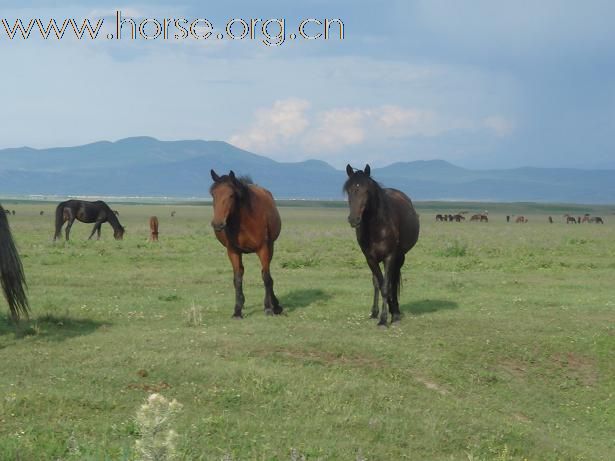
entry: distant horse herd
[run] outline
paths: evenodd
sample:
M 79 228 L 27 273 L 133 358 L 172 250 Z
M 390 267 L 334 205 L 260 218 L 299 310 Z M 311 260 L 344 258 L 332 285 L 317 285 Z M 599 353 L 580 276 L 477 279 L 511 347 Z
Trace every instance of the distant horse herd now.
M 378 325 L 387 326 L 389 313 L 392 322 L 398 322 L 401 318 L 398 299 L 401 279 L 401 271 L 406 255 L 417 243 L 420 229 L 419 218 L 409 197 L 399 190 L 381 187 L 372 177 L 369 164 L 362 170 L 347 165 L 346 170 L 348 178 L 342 187 L 348 198 L 349 213 L 348 222 L 355 231 L 358 244 L 371 271 L 374 291 L 371 317 L 379 319 Z M 235 294 L 234 318 L 241 318 L 244 304 L 243 281 L 244 269 L 242 258 L 243 254 L 254 253 L 260 258 L 262 279 L 265 288 L 264 307 L 266 315 L 279 315 L 284 311 L 274 292 L 274 282 L 270 272 L 270 265 L 274 252 L 274 245 L 280 234 L 282 222 L 273 197 L 269 191 L 255 184 L 247 177 L 237 177 L 232 170 L 227 174 L 221 176 L 211 169 L 212 184 L 210 191 L 213 201 L 213 217 L 211 224 L 216 238 L 226 249 L 233 271 Z M 4 210 L 0 204 L 0 281 L 9 306 L 11 318 L 16 322 L 23 316 L 28 316 L 29 305 L 26 293 L 27 286 L 22 265 L 10 231 L 7 215 L 15 215 L 15 210 Z M 62 237 L 62 229 L 65 225 L 65 240 L 69 240 L 71 228 L 75 220 L 94 224 L 88 240 L 95 236 L 100 238 L 102 224 L 108 222 L 113 229 L 115 239 L 122 240 L 126 230 L 120 223 L 118 210 L 112 210 L 104 201 L 66 200 L 56 206 L 54 241 Z M 605 223 L 601 217 L 587 215 L 576 217 L 566 213 L 564 217 L 566 223 Z M 436 214 L 436 222 L 461 222 L 466 220 L 467 210 L 452 214 Z M 157 216 L 152 216 L 149 221 L 151 241 L 158 241 L 159 225 Z M 469 222 L 489 222 L 487 210 L 470 216 Z M 515 218 L 515 223 L 528 223 L 528 218 L 520 215 Z M 548 222 L 553 224 L 553 218 L 549 215 Z M 512 217 L 508 215 L 506 219 L 509 223 Z M 171 217 L 177 215 L 173 209 Z M 379 298 L 383 298 L 381 309 Z
M 603 218 L 599 216 L 592 217 L 591 215 L 586 213 L 583 217 L 579 216 L 576 218 L 568 213 L 563 216 L 565 222 L 569 224 L 572 223 L 589 223 L 604 224 Z M 464 213 L 465 214 L 469 213 L 467 211 L 463 211 L 456 214 L 436 214 L 435 219 L 438 222 L 460 222 L 465 221 Z M 488 213 L 489 212 L 485 211 L 481 213 L 472 215 L 469 222 L 489 222 Z M 507 215 L 505 221 L 510 222 L 513 217 L 515 223 L 528 223 L 529 219 L 525 216 L 521 215 L 516 216 Z M 550 223 L 554 223 L 553 216 L 548 216 L 547 221 Z

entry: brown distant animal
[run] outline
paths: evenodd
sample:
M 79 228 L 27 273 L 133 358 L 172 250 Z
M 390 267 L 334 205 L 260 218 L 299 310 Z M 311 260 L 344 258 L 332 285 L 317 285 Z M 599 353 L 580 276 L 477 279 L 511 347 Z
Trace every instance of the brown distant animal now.
M 213 218 L 211 224 L 219 242 L 226 247 L 228 256 L 233 267 L 235 294 L 236 298 L 233 318 L 243 318 L 242 311 L 245 300 L 242 287 L 244 270 L 242 255 L 246 253 L 257 253 L 262 267 L 262 277 L 265 288 L 264 308 L 267 315 L 280 315 L 283 309 L 274 293 L 274 282 L 270 273 L 270 265 L 274 251 L 274 243 L 281 233 L 281 219 L 272 195 L 269 191 L 248 181 L 237 178 L 232 170 L 226 175 L 220 176 L 212 169 L 210 173 L 214 182 L 210 189 L 213 200 Z
M 15 212 L 17 211 L 13 210 L 11 211 L 12 215 L 15 215 L 17 213 Z
M 581 224 L 581 217 L 579 216 L 577 220 L 577 223 L 580 224 Z
M 444 221 L 444 216 L 440 214 L 437 214 L 435 219 L 437 220 L 435 221 Z
M 572 223 L 576 223 L 576 219 L 573 216 L 565 215 L 566 217 L 566 222 L 567 224 Z
M 481 214 L 480 217 L 480 222 L 488 222 L 488 216 L 485 214 Z
M 603 224 L 605 223 L 601 217 L 592 217 L 594 218 L 590 218 L 588 222 L 592 223 Z
M 515 222 L 518 223 L 527 223 L 528 221 L 528 219 L 523 216 L 518 216 Z
M 174 211 L 171 212 L 171 217 L 175 217 L 176 212 Z
M 551 223 L 553 223 L 553 219 L 550 215 L 548 218 L 548 222 Z
M 150 240 L 153 241 L 158 241 L 158 240 L 159 230 L 158 232 L 159 225 L 158 218 L 155 216 L 151 216 L 149 220 L 150 232 Z
M 44 215 L 44 211 L 41 210 L 39 213 L 40 216 L 43 216 Z
M 465 220 L 465 218 L 464 216 L 460 214 L 457 214 L 453 216 L 456 222 L 460 222 Z
M 510 215 L 507 215 L 506 217 L 506 221 L 509 222 L 510 222 Z
M 470 221 L 479 221 L 481 220 L 481 216 L 480 214 L 476 214 L 471 216 Z

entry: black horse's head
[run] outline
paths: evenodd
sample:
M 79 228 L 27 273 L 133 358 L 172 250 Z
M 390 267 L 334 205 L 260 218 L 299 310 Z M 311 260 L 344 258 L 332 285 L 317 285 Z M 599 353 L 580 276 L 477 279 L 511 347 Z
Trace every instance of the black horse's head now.
M 125 234 L 125 229 L 123 226 L 119 225 L 118 226 L 114 231 L 114 238 L 117 240 L 123 240 L 124 232 Z
M 348 221 L 353 228 L 355 228 L 360 225 L 364 213 L 368 205 L 369 201 L 370 193 L 376 184 L 374 180 L 370 177 L 370 166 L 366 165 L 364 170 L 354 170 L 349 163 L 346 168 L 348 179 L 344 185 L 344 190 L 348 197 L 350 212 L 348 217 Z
M 210 172 L 214 182 L 210 189 L 213 200 L 214 215 L 211 224 L 216 232 L 224 230 L 227 225 L 227 220 L 240 204 L 248 196 L 247 184 L 242 180 L 237 178 L 232 170 L 226 175 L 220 176 L 212 169 Z

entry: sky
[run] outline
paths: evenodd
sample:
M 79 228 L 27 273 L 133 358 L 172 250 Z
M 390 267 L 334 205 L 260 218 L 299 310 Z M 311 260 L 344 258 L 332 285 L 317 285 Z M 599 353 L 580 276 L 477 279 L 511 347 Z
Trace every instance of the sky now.
M 594 169 L 615 168 L 615 26 L 615 3 L 607 0 L 571 1 L 425 0 L 363 1 L 349 0 L 201 2 L 196 0 L 147 2 L 28 0 L 0 2 L 0 95 L 0 148 L 27 146 L 39 148 L 76 145 L 135 136 L 151 136 L 164 140 L 196 139 L 221 140 L 282 162 L 321 159 L 339 168 L 348 163 L 382 166 L 399 161 L 442 159 L 469 168 L 570 167 Z M 41 39 L 35 22 L 29 39 L 7 37 L 17 18 L 25 24 L 38 18 L 45 27 L 52 18 L 60 24 L 67 19 L 104 21 L 97 40 L 76 39 L 69 26 L 62 39 Z M 133 19 L 150 38 L 156 35 L 156 23 L 168 19 L 168 37 L 130 40 L 130 25 L 122 29 L 122 40 L 113 37 L 118 9 L 124 19 Z M 338 22 L 332 24 L 329 38 L 305 39 L 298 35 L 299 23 L 306 20 L 340 19 L 345 34 L 340 40 Z M 207 38 L 182 37 L 175 20 L 208 19 L 214 32 Z M 244 39 L 216 38 L 232 19 L 261 20 Z M 285 40 L 277 46 L 265 45 L 261 27 L 266 19 L 284 19 Z M 303 31 L 314 37 L 325 28 L 310 20 Z M 202 20 L 194 25 L 195 36 L 203 37 L 211 30 Z M 281 29 L 279 21 L 270 21 L 269 32 L 273 39 Z M 242 35 L 243 25 L 237 20 L 231 30 L 235 37 Z

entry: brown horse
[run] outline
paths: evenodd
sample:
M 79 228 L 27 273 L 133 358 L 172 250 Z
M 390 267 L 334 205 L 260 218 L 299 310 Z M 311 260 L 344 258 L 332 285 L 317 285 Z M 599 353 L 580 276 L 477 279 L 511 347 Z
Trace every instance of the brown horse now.
M 576 220 L 573 216 L 567 215 L 565 215 L 567 224 L 571 223 L 575 223 L 576 225 Z
M 150 232 L 150 240 L 153 241 L 158 241 L 158 237 L 159 233 L 158 229 L 159 225 L 158 218 L 155 216 L 151 216 L 149 220 Z
M 262 267 L 262 277 L 265 287 L 264 310 L 267 315 L 281 314 L 283 309 L 274 293 L 274 283 L 270 273 L 270 264 L 274 251 L 274 243 L 281 231 L 281 220 L 272 195 L 269 191 L 245 180 L 238 179 L 232 170 L 228 175 L 219 176 L 212 168 L 211 175 L 214 182 L 210 189 L 213 200 L 214 217 L 211 223 L 217 239 L 224 245 L 233 268 L 236 299 L 233 318 L 241 318 L 245 299 L 242 288 L 244 269 L 241 256 L 246 253 L 257 253 Z
M 548 221 L 549 223 L 553 223 L 553 218 L 550 216 L 548 216 Z
M 21 261 L 13 240 L 6 214 L 4 209 L 0 205 L 0 282 L 9 306 L 11 317 L 14 321 L 18 321 L 21 315 L 28 316 L 29 308 L 28 300 L 26 294 L 26 282 Z
M 387 326 L 387 306 L 392 316 L 392 322 L 398 322 L 401 318 L 398 299 L 401 280 L 401 268 L 405 261 L 405 254 L 415 246 L 419 236 L 419 218 L 409 197 L 399 190 L 382 187 L 370 177 L 370 166 L 366 165 L 364 170 L 355 170 L 348 164 L 346 169 L 348 177 L 343 189 L 348 196 L 349 210 L 348 222 L 355 229 L 357 240 L 372 273 L 374 296 L 371 314 L 371 318 L 379 318 L 379 325 Z M 382 296 L 383 303 L 379 317 L 378 294 Z M 379 264 L 384 263 L 384 277 Z
M 515 221 L 517 223 L 527 223 L 528 221 L 528 219 L 521 215 L 522 216 L 518 216 Z

